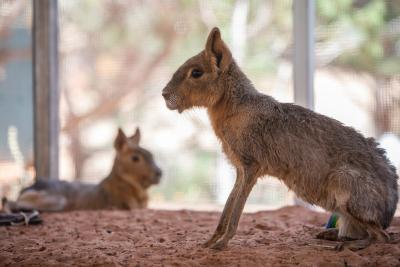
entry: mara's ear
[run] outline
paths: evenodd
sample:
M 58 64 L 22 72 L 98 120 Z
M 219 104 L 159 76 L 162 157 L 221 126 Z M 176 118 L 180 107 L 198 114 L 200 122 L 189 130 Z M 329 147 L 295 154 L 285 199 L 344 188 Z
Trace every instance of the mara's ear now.
M 118 132 L 117 137 L 116 137 L 114 142 L 114 146 L 116 150 L 120 150 L 126 142 L 127 140 L 127 138 L 125 134 L 120 127 L 119 129 L 118 127 Z
M 216 65 L 219 69 L 223 70 L 227 68 L 231 62 L 232 60 L 232 55 L 229 49 L 222 39 L 221 34 L 219 28 L 215 27 L 214 27 L 209 34 L 207 41 L 205 50 L 206 54 L 206 56 L 210 58 L 211 62 Z
M 140 141 L 141 135 L 140 130 L 138 127 L 135 132 L 135 134 L 130 137 L 129 138 L 130 143 L 132 143 L 134 145 L 138 146 Z

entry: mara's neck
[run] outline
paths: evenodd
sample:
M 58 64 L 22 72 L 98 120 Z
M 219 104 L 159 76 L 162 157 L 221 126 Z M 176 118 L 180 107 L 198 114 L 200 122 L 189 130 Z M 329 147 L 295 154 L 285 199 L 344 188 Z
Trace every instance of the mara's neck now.
M 115 193 L 121 189 L 125 190 L 130 187 L 130 191 L 133 191 L 132 197 L 135 197 L 140 200 L 147 199 L 147 191 L 138 181 L 132 174 L 125 174 L 118 168 L 118 164 L 114 163 L 114 164 L 110 173 L 100 184 L 98 184 L 99 189 L 109 193 L 113 192 Z
M 221 97 L 219 99 L 215 104 L 207 108 L 208 113 L 213 124 L 213 120 L 220 120 L 233 115 L 240 112 L 241 106 L 246 105 L 248 99 L 257 94 L 259 94 L 245 74 L 242 72 L 235 62 L 232 62 L 230 65 L 228 70 L 222 73 L 218 83 L 218 89 L 222 91 Z

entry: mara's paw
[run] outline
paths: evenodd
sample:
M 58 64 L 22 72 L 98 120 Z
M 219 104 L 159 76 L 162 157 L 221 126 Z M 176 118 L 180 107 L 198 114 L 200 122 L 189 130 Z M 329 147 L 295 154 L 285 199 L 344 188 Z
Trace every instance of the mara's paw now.
M 338 247 L 337 245 L 337 250 L 350 249 L 348 250 L 354 251 L 361 250 L 367 248 L 371 243 L 371 241 L 367 239 L 362 239 L 364 240 L 358 240 L 346 241 L 342 242 Z
M 203 248 L 207 248 L 211 246 L 214 242 L 211 241 L 213 240 L 207 240 L 207 241 L 202 243 L 201 246 Z
M 352 251 L 355 251 L 363 249 L 367 247 L 372 243 L 369 239 L 364 239 L 362 240 L 342 241 L 330 241 L 326 240 L 320 241 L 317 243 L 310 243 L 311 246 L 313 246 L 321 248 L 329 249 L 337 251 L 341 251 L 345 249 L 348 249 Z
M 369 237 L 370 240 L 375 241 L 381 242 L 385 243 L 390 242 L 391 238 L 389 234 L 385 231 L 381 229 L 373 229 L 375 230 L 371 231 L 368 233 Z
M 219 238 L 219 235 L 214 234 L 212 237 L 205 242 L 200 245 L 204 248 L 207 248 L 211 246 L 216 243 L 216 242 Z
M 216 242 L 212 245 L 211 244 L 210 248 L 216 250 L 221 250 L 227 247 L 228 242 L 222 239 Z
M 317 234 L 316 238 L 326 240 L 334 241 L 338 241 L 339 239 L 338 233 L 339 233 L 338 229 L 334 228 L 330 228 L 332 229 L 327 229 Z

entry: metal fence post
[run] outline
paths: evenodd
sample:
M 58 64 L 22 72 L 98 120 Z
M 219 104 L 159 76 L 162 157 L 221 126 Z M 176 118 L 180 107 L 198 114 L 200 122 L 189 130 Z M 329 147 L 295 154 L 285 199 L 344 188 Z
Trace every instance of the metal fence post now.
M 314 90 L 313 86 L 314 78 L 314 37 L 315 15 L 315 0 L 293 0 L 293 35 L 294 43 L 293 72 L 294 94 L 294 99 L 295 103 L 302 106 L 310 109 L 314 109 Z M 294 204 L 310 207 L 312 206 L 310 205 L 295 196 L 294 200 Z
M 294 99 L 297 104 L 312 109 L 314 108 L 314 93 L 313 89 L 314 71 L 314 35 L 315 13 L 315 0 L 293 0 L 293 23 L 294 45 L 293 71 L 294 91 Z
M 34 154 L 36 174 L 36 178 L 49 179 L 58 179 L 58 146 L 59 124 L 59 101 L 58 78 L 58 6 L 57 0 L 33 0 L 33 18 L 32 41 L 33 66 L 34 114 Z

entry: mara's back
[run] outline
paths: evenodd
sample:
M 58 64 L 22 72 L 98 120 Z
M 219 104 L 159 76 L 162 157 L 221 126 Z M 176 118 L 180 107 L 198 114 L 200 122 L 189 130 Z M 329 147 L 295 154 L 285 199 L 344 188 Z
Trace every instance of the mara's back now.
M 104 197 L 99 187 L 93 184 L 89 184 L 78 182 L 71 182 L 56 180 L 38 180 L 31 186 L 23 190 L 20 195 L 19 200 L 20 201 L 27 198 L 32 199 L 31 202 L 34 206 L 35 202 L 35 193 L 36 195 L 36 199 L 41 203 L 45 203 L 48 199 L 50 210 L 65 210 L 63 211 L 72 210 L 99 209 L 105 205 L 103 199 Z
M 390 163 L 386 157 L 383 149 L 379 148 L 373 138 L 366 138 L 352 127 L 345 126 L 339 121 L 317 113 L 297 105 L 288 103 L 277 103 L 271 115 L 271 110 L 268 110 L 264 113 L 259 114 L 258 118 L 251 118 L 251 131 L 260 131 L 263 135 L 263 140 L 267 147 L 272 146 L 280 152 L 280 159 L 294 167 L 301 166 L 308 169 L 306 161 L 310 161 L 310 168 L 317 169 L 321 174 L 330 169 L 345 166 L 369 172 L 376 173 L 375 179 L 386 180 L 386 177 L 391 177 L 395 183 L 396 177 L 395 169 Z M 264 131 L 258 129 L 260 126 L 264 128 Z
M 280 179 L 299 196 L 308 202 L 322 206 L 328 209 L 335 209 L 331 194 L 338 182 L 343 186 L 347 187 L 359 195 L 358 201 L 364 201 L 368 198 L 372 199 L 379 209 L 387 211 L 382 215 L 382 224 L 387 227 L 396 209 L 398 199 L 396 171 L 387 158 L 384 150 L 380 148 L 373 138 L 366 138 L 352 127 L 344 126 L 341 122 L 291 103 L 280 103 L 265 95 L 251 93 L 239 106 L 243 107 L 238 109 L 246 115 L 240 115 L 241 121 L 245 118 L 246 123 L 242 123 L 241 135 L 249 137 L 247 142 L 241 146 L 243 150 L 238 153 L 258 162 L 263 169 L 263 174 L 272 175 Z M 347 174 L 342 178 L 338 178 L 342 172 Z M 382 196 L 388 196 L 382 202 Z M 342 179 L 340 182 L 334 179 Z

